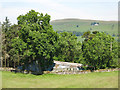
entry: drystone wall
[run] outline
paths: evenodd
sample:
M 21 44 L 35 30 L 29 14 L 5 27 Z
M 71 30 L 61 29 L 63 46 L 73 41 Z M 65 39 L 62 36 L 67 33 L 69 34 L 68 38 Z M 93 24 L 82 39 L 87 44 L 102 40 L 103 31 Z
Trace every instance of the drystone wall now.
M 0 67 L 0 71 L 7 71 L 16 70 L 14 68 L 6 67 Z
M 53 70 L 55 71 L 51 71 L 50 73 L 59 74 L 80 74 L 91 73 L 91 71 L 89 70 L 60 70 L 62 71 L 58 70 Z M 117 69 L 103 69 L 92 71 L 95 72 L 105 72 L 116 71 L 120 70 L 120 69 L 116 68 Z
M 82 64 L 75 63 L 63 62 L 58 61 L 54 61 L 55 66 L 54 66 L 52 71 L 48 73 L 62 74 L 80 74 L 87 73 L 91 73 L 91 71 L 89 70 L 83 70 L 82 65 Z M 116 71 L 119 69 L 102 69 L 93 71 L 94 72 L 105 72 Z

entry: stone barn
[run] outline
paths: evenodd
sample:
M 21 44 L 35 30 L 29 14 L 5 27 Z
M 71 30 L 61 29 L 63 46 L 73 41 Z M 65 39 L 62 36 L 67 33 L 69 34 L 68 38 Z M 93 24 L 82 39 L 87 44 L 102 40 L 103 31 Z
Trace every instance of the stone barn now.
M 77 71 L 82 70 L 82 64 L 76 63 L 64 62 L 58 61 L 54 61 L 54 65 L 55 64 L 52 71 Z
M 59 61 L 55 61 L 54 59 L 53 64 L 54 65 L 52 65 L 47 68 L 46 69 L 45 71 L 55 72 L 68 71 L 72 72 L 75 71 L 82 71 L 82 64 L 76 63 L 65 62 Z M 25 65 L 24 69 L 25 68 L 24 70 L 31 71 L 32 74 L 43 74 L 43 73 L 40 66 L 39 65 L 36 61 L 33 62 L 28 65 Z M 22 70 L 23 68 L 23 66 L 18 66 L 17 69 Z

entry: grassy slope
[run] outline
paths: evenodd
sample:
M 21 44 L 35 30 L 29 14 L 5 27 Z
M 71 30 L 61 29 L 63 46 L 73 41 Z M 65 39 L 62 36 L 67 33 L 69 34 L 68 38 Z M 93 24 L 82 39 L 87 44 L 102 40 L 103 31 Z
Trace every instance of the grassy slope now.
M 73 75 L 60 75 L 52 74 L 48 74 L 37 76 L 29 74 L 23 74 L 19 73 L 15 74 L 10 72 L 3 72 L 2 74 L 3 88 L 118 88 L 118 72 L 116 71 L 112 72 L 107 72 L 97 73 L 81 74 L 77 75 L 79 74 Z
M 56 31 L 72 31 L 81 32 L 85 32 L 89 30 L 91 29 L 89 28 L 93 29 L 90 31 L 100 31 L 104 32 L 102 31 L 109 33 L 111 35 L 116 34 L 114 35 L 118 35 L 118 22 L 116 21 L 101 21 L 89 20 L 75 19 L 60 19 L 62 20 L 57 20 L 51 21 L 51 25 L 53 25 L 53 29 Z M 91 26 L 92 21 L 93 22 L 99 22 L 99 26 Z M 80 40 L 82 40 L 80 36 L 77 38 Z M 112 29 L 112 25 L 114 24 L 114 26 Z M 78 25 L 79 25 L 79 27 L 75 27 Z

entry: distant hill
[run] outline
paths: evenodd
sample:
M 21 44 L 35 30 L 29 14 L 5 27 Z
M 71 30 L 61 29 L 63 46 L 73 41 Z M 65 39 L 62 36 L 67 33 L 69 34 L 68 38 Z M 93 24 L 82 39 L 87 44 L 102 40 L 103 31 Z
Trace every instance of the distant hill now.
M 92 20 L 76 19 L 61 19 L 57 20 L 54 20 L 50 22 L 53 27 L 54 30 L 57 31 L 59 32 L 57 33 L 66 31 L 69 32 L 73 32 L 73 34 L 74 34 L 79 38 L 77 39 L 81 41 L 82 40 L 83 40 L 81 37 L 82 34 L 87 31 L 97 31 L 104 32 L 111 35 L 117 39 L 118 35 L 118 22 L 116 21 L 108 21 Z

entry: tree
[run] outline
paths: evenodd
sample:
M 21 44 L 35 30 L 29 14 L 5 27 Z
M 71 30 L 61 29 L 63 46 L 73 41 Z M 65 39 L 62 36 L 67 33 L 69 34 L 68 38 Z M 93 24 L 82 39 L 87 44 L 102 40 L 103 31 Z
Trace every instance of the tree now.
M 55 49 L 54 46 L 57 40 L 58 35 L 53 29 L 49 22 L 50 20 L 50 16 L 47 14 L 44 16 L 42 13 L 36 12 L 33 10 L 32 10 L 27 13 L 28 14 L 22 15 L 21 15 L 17 18 L 19 27 L 20 27 L 18 35 L 20 36 L 12 40 L 13 42 L 13 47 L 15 47 L 16 53 L 20 55 L 21 56 L 20 63 L 24 63 L 24 65 L 28 65 L 28 64 L 33 62 L 34 61 L 38 62 L 39 65 L 42 71 L 46 70 L 49 66 L 53 64 L 53 58 Z
M 68 62 L 77 62 L 78 59 L 79 61 L 79 50 L 80 50 L 78 46 L 78 45 L 82 44 L 80 43 L 81 42 L 77 43 L 77 37 L 71 33 L 67 32 L 62 32 L 64 33 L 60 33 L 59 36 L 58 41 L 56 45 L 56 50 L 54 59 L 56 60 Z
M 91 32 L 89 31 L 85 32 L 82 36 L 82 38 L 85 38 L 85 40 L 88 40 L 89 36 Z
M 13 68 L 13 65 L 15 69 L 16 66 L 16 62 L 17 64 L 18 65 L 19 65 L 19 61 L 20 55 L 19 57 L 18 53 L 16 53 L 15 47 L 11 44 L 13 44 L 12 39 L 17 38 L 18 38 L 19 26 L 15 24 L 13 25 L 11 25 L 9 32 L 9 36 L 8 34 L 9 40 L 9 54 L 10 58 L 9 56 L 10 67 L 11 65 Z M 14 66 L 13 64 L 14 62 Z
M 9 47 L 9 43 L 10 41 L 8 35 L 9 37 L 9 33 L 11 24 L 8 18 L 6 16 L 5 21 L 4 23 L 3 21 L 2 28 L 2 52 L 3 58 L 1 59 L 3 59 L 5 64 L 4 64 L 6 68 L 7 66 L 7 62 L 8 64 L 9 67 L 9 62 L 8 57 L 9 59 L 9 53 L 8 53 L 10 49 Z M 2 63 L 3 63 L 3 62 L 2 61 Z
M 5 20 L 2 25 L 2 60 L 3 60 L 5 61 L 1 62 L 5 67 L 9 67 L 13 66 L 13 62 L 16 61 L 16 57 L 17 55 L 15 53 L 14 47 L 12 47 L 12 39 L 18 36 L 18 27 L 19 29 L 18 25 L 13 24 L 15 25 L 11 25 L 11 24 L 8 18 L 6 16 Z
M 0 42 L 1 40 L 0 45 L 0 61 L 1 59 L 0 65 L 3 66 L 2 55 L 2 25 L 0 21 Z
M 107 35 L 104 33 L 97 32 L 97 33 L 94 32 L 93 34 L 89 34 L 89 38 L 87 38 L 87 41 L 85 41 L 82 43 L 82 47 L 84 60 L 85 61 L 87 65 L 94 67 L 94 71 L 96 69 L 106 68 L 107 67 L 109 68 L 113 66 L 114 65 L 115 67 L 115 62 L 117 61 L 114 61 L 114 58 L 116 57 L 114 57 L 117 52 L 116 49 L 117 51 L 117 46 L 115 46 L 115 42 L 114 38 L 109 35 Z M 92 35 L 92 38 L 90 38 L 91 37 Z

